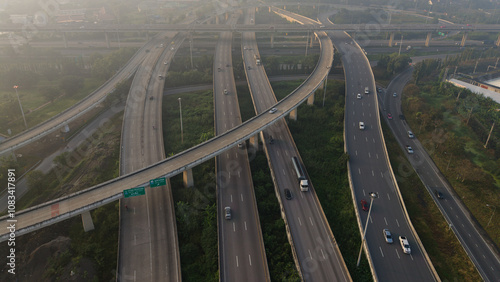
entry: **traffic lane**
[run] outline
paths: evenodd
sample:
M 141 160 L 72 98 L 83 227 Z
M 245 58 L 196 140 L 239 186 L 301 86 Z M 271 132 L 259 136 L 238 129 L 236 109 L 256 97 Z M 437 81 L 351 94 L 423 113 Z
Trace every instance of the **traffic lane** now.
M 412 140 L 414 148 L 418 148 L 420 155 L 409 159 L 412 164 L 417 170 L 417 172 L 427 186 L 431 195 L 437 204 L 442 207 L 456 232 L 457 237 L 459 237 L 464 247 L 472 257 L 473 262 L 482 262 L 477 267 L 479 268 L 490 277 L 496 277 L 500 275 L 495 269 L 500 269 L 500 263 L 489 248 L 488 244 L 484 241 L 473 225 L 468 219 L 467 213 L 463 211 L 455 196 L 450 196 L 453 194 L 449 190 L 449 185 L 443 181 L 438 170 L 418 140 L 418 139 Z M 450 204 L 446 205 L 441 205 L 442 200 L 437 199 L 433 193 L 436 186 L 445 196 L 444 202 Z M 406 82 L 404 77 L 400 83 L 390 85 L 391 89 L 402 89 Z M 395 124 L 394 128 L 400 132 L 405 125 Z
M 292 231 L 296 252 L 299 259 L 303 276 L 306 281 L 313 278 L 313 277 L 319 281 L 327 281 L 329 277 L 334 277 L 328 274 L 330 266 L 326 267 L 324 257 L 332 252 L 327 249 L 328 245 L 324 246 L 314 244 L 309 238 L 314 238 L 321 243 L 329 241 L 323 238 L 317 228 L 318 224 L 315 219 L 318 218 L 309 211 L 313 210 L 309 199 L 308 192 L 299 192 L 297 177 L 292 174 L 291 169 L 287 164 L 286 168 L 282 168 L 280 172 L 275 174 L 279 189 L 281 199 L 289 226 Z M 270 157 L 270 161 L 277 164 L 280 163 L 279 156 L 290 156 L 290 152 L 286 153 L 276 147 L 285 147 L 287 142 L 281 141 L 268 146 L 268 152 Z M 291 200 L 287 200 L 284 196 L 284 189 L 290 189 L 295 197 Z M 291 156 L 289 160 L 284 159 L 280 161 L 288 164 L 291 163 Z M 322 264 L 322 268 L 318 268 L 318 263 Z

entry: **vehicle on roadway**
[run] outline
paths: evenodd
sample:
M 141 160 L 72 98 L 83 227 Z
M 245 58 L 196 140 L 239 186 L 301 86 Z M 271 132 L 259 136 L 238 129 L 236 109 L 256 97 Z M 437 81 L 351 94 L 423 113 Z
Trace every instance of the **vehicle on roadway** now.
M 407 254 L 411 254 L 411 249 L 408 241 L 406 237 L 404 236 L 399 236 L 399 240 L 404 253 Z
M 405 147 L 407 151 L 409 154 L 413 154 L 414 152 L 411 146 L 407 145 Z
M 365 87 L 365 91 L 364 92 L 365 94 L 369 94 L 370 90 L 369 92 L 369 87 Z
M 387 229 L 383 229 L 383 232 L 384 238 L 387 243 L 392 244 L 393 242 L 393 240 L 391 232 Z
M 365 127 L 364 122 L 359 122 L 359 128 L 360 130 L 364 130 Z
M 361 99 L 362 97 L 360 93 L 357 94 L 357 99 Z
M 227 89 L 224 89 L 223 92 L 224 95 L 227 95 L 229 93 Z
M 307 191 L 308 191 L 308 181 L 307 179 L 301 163 L 299 162 L 298 158 L 294 156 L 293 158 L 292 156 L 292 162 L 297 175 L 297 177 L 299 184 L 300 191 L 304 192 Z
M 439 191 L 435 189 L 434 192 L 434 193 L 438 199 L 444 199 L 444 198 L 443 194 Z
M 389 120 L 392 120 L 393 118 L 391 114 L 389 113 L 388 112 L 387 116 Z
M 245 147 L 245 143 L 243 142 L 238 144 L 238 148 L 242 149 L 243 148 Z
M 229 207 L 225 207 L 225 218 L 226 220 L 230 220 L 231 218 L 231 208 Z
M 361 206 L 364 211 L 368 211 L 369 209 L 368 205 L 366 200 L 362 199 L 360 202 Z
M 285 196 L 287 200 L 291 200 L 293 197 L 292 193 L 289 189 L 285 189 Z
M 277 108 L 271 108 L 269 112 L 270 114 L 274 114 L 277 110 Z
M 412 131 L 407 131 L 408 137 L 410 138 L 414 138 L 414 135 Z
M 397 93 L 395 91 L 393 94 L 393 97 L 397 97 Z

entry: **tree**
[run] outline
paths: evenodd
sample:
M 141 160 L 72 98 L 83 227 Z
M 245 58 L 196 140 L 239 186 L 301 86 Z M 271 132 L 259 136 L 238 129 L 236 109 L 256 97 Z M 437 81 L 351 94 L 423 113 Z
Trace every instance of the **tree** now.
M 42 185 L 40 185 L 45 176 L 44 173 L 38 170 L 33 170 L 26 175 L 27 179 L 28 187 L 31 189 L 37 189 L 41 188 Z
M 52 101 L 56 98 L 61 94 L 61 90 L 57 88 L 49 86 L 44 86 L 39 88 L 39 93 L 43 96 L 48 100 Z
M 77 92 L 84 86 L 84 81 L 82 77 L 76 76 L 66 76 L 61 79 L 59 87 L 67 95 Z

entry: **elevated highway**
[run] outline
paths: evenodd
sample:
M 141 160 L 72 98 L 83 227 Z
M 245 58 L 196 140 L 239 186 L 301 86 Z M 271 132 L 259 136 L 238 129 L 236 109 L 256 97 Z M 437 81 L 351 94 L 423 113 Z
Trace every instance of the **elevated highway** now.
M 274 114 L 265 112 L 249 120 L 241 125 L 199 145 L 148 167 L 78 192 L 16 213 L 17 225 L 16 223 L 17 234 L 21 235 L 93 209 L 105 204 L 122 198 L 122 190 L 147 185 L 149 180 L 160 176 L 171 177 L 180 173 L 216 156 L 270 126 L 290 112 L 307 99 L 322 83 L 323 79 L 327 76 L 333 56 L 333 50 L 331 45 L 323 45 L 321 52 L 321 59 L 314 71 L 302 85 L 289 95 L 274 106 L 280 110 Z M 7 216 L 0 219 L 1 236 L 0 240 L 6 240 L 8 236 L 8 227 Z M 159 40 L 153 44 L 160 44 Z

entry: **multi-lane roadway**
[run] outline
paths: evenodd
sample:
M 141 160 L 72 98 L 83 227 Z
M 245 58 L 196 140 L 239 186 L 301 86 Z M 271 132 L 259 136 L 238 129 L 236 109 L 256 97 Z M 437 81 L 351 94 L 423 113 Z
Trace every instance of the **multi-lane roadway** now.
M 383 281 L 434 281 L 439 279 L 409 220 L 390 166 L 381 128 L 375 91 L 375 81 L 368 61 L 362 50 L 352 38 L 343 32 L 330 32 L 329 35 L 340 53 L 344 69 L 346 85 L 345 119 L 344 124 L 346 151 L 349 155 L 349 179 L 361 234 L 363 234 L 365 223 L 369 219 L 366 236 L 365 252 L 368 256 L 374 278 Z M 370 192 L 378 193 L 378 198 L 374 199 L 370 219 L 367 218 L 367 212 L 362 208 L 361 199 L 370 204 Z M 411 254 L 405 254 L 398 242 L 398 236 L 406 236 L 410 242 Z M 381 230 L 388 229 L 393 233 L 394 244 L 387 244 Z M 331 24 L 325 16 L 320 19 L 325 24 Z M 370 94 L 364 93 L 367 86 Z M 360 127 L 360 122 L 364 122 L 364 128 Z
M 500 281 L 500 260 L 494 246 L 490 246 L 491 242 L 484 239 L 479 228 L 472 221 L 471 216 L 464 204 L 456 194 L 451 186 L 443 176 L 422 145 L 417 136 L 410 138 L 407 132 L 412 130 L 406 122 L 398 117 L 401 113 L 401 97 L 402 91 L 406 83 L 411 79 L 412 69 L 408 69 L 398 77 L 388 86 L 387 90 L 380 94 L 380 109 L 389 126 L 404 151 L 406 145 L 412 146 L 414 153 L 408 155 L 408 160 L 415 170 L 436 204 L 443 214 L 446 220 L 460 242 L 481 276 L 486 281 Z M 436 196 L 435 191 L 442 193 L 443 197 L 440 199 Z M 386 113 L 392 113 L 393 119 L 389 120 Z M 397 93 L 395 97 L 393 93 Z
M 246 146 L 246 142 L 242 142 L 216 157 L 217 185 L 217 202 L 219 234 L 219 273 L 220 281 L 270 281 L 269 273 L 259 218 Z M 220 35 L 214 58 L 214 80 L 215 134 L 219 135 L 241 124 L 241 118 L 233 71 L 231 51 L 232 47 L 232 33 L 225 32 Z M 239 18 L 239 14 L 233 14 L 226 24 L 234 24 Z M 226 214 L 226 208 L 230 209 L 230 218 Z

